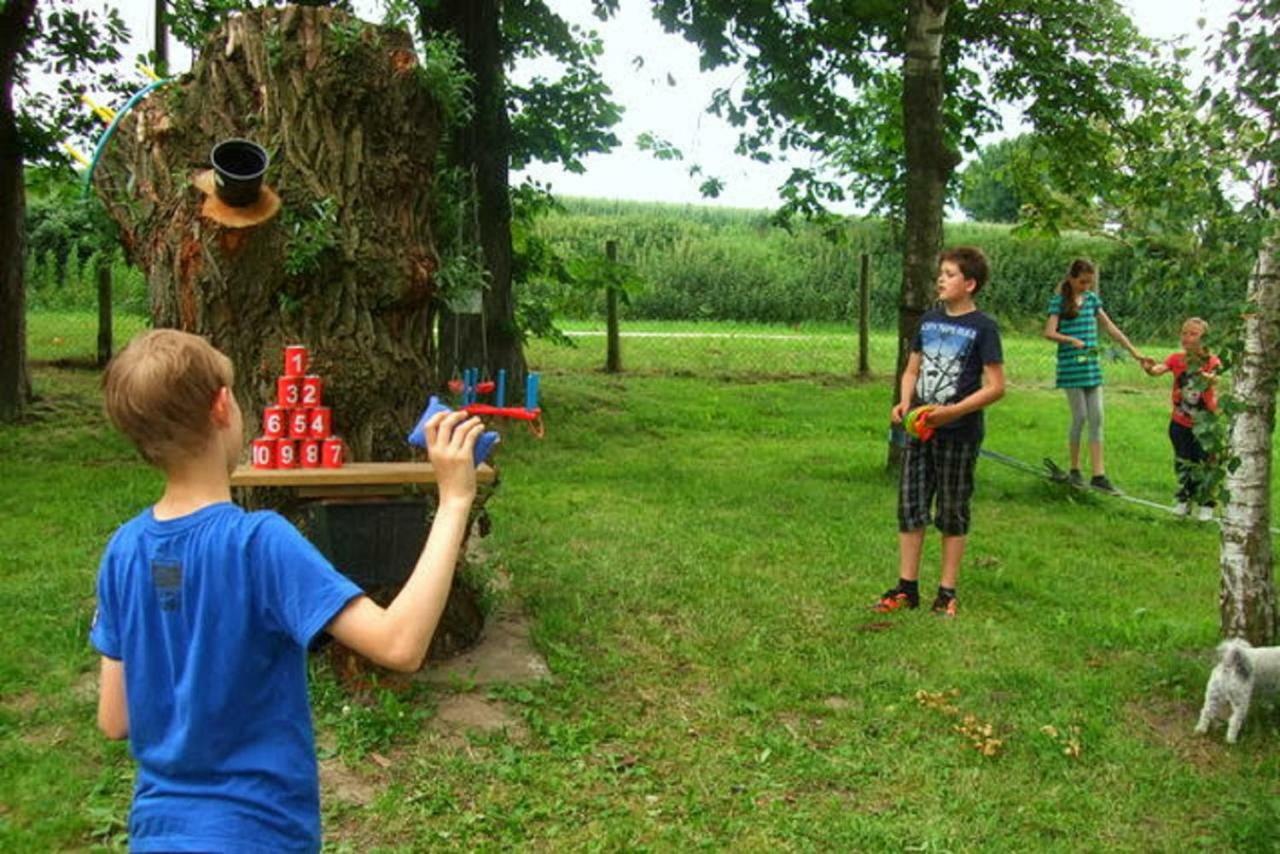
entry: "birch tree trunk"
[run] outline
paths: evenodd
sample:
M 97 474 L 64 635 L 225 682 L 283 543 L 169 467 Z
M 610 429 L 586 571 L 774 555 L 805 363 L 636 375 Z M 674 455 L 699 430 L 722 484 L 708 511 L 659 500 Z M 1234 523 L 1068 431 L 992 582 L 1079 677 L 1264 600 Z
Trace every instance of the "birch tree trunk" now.
M 906 163 L 905 217 L 903 272 L 898 322 L 898 355 L 892 394 L 896 404 L 911 343 L 924 312 L 934 301 L 937 257 L 942 247 L 943 212 L 947 184 L 961 157 L 945 141 L 942 109 L 944 80 L 942 50 L 949 0 L 909 0 L 904 63 L 903 116 Z M 888 465 L 895 468 L 900 462 L 902 444 L 897 441 L 890 443 Z
M 1230 448 L 1240 465 L 1225 478 L 1229 497 L 1222 522 L 1220 562 L 1221 574 L 1220 612 L 1223 637 L 1241 637 L 1256 645 L 1269 645 L 1276 637 L 1275 589 L 1273 584 L 1270 495 L 1272 440 L 1275 423 L 1277 372 L 1280 365 L 1280 231 L 1274 231 L 1262 246 L 1250 283 L 1248 301 L 1252 310 L 1245 316 L 1243 357 L 1234 374 L 1233 396 L 1242 407 L 1231 425 Z

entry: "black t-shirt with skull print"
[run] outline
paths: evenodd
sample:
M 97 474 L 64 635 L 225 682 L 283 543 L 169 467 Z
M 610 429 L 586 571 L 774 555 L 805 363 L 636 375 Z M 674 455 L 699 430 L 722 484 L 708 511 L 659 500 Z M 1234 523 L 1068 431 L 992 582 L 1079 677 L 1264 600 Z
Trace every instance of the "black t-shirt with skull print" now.
M 925 404 L 951 404 L 961 401 L 981 388 L 984 365 L 1003 363 L 1002 348 L 998 325 L 992 318 L 978 310 L 951 317 L 941 310 L 935 309 L 926 312 L 912 344 L 912 351 L 920 353 L 920 370 L 913 398 L 913 407 Z M 984 434 L 983 412 L 979 410 L 938 428 L 937 437 L 964 442 L 980 442 Z

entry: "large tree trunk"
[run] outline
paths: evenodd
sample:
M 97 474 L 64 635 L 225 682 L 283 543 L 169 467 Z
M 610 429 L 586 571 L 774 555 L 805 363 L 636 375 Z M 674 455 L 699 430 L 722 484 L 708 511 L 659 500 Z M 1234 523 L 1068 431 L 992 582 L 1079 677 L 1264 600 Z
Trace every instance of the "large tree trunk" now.
M 1278 370 L 1280 366 L 1280 232 L 1274 232 L 1262 247 L 1249 289 L 1250 312 L 1245 316 L 1244 347 L 1241 360 L 1234 374 L 1233 396 L 1242 407 L 1233 421 L 1230 434 L 1230 448 L 1240 465 L 1226 477 L 1229 496 L 1221 528 L 1221 581 L 1220 604 L 1221 630 L 1223 637 L 1241 637 L 1256 645 L 1270 645 L 1276 637 L 1277 619 L 1272 567 L 1271 512 L 1271 455 L 1275 416 Z
M 912 338 L 916 333 L 923 313 L 934 302 L 937 256 L 942 247 L 943 210 L 947 183 L 961 158 L 946 144 L 942 112 L 943 94 L 942 43 L 950 0 L 908 0 L 902 105 L 906 163 L 904 257 L 898 325 L 898 356 L 891 399 L 896 404 Z M 895 428 L 895 436 L 889 447 L 888 466 L 895 468 L 900 464 L 902 441 L 899 428 Z
M 511 207 L 509 189 L 509 168 L 511 137 L 501 50 L 500 5 L 498 0 L 444 0 L 419 4 L 423 32 L 452 31 L 459 39 L 468 71 L 473 77 L 474 112 L 469 124 L 452 132 L 448 153 L 450 163 L 469 173 L 474 184 L 478 233 L 490 282 L 483 296 L 483 314 L 455 314 L 446 307 L 442 312 L 440 327 L 440 366 L 445 378 L 465 367 L 478 367 L 495 375 L 500 368 L 509 371 L 508 388 L 521 388 L 526 366 L 515 321 L 512 281 Z
M 28 36 L 35 9 L 35 0 L 10 0 L 0 4 L 0 422 L 16 421 L 23 416 L 31 396 L 26 354 L 24 261 L 25 256 L 23 150 L 18 131 L 12 95 L 19 54 Z
M 208 40 L 190 75 L 150 95 L 123 120 L 96 174 L 96 189 L 121 229 L 128 255 L 147 275 L 155 324 L 205 334 L 237 364 L 237 394 L 253 415 L 272 399 L 284 344 L 301 343 L 311 347 L 313 372 L 323 376 L 336 427 L 359 460 L 404 458 L 404 434 L 421 410 L 435 371 L 433 275 L 438 266 L 431 225 L 435 163 L 441 120 L 440 110 L 416 73 L 416 57 L 407 33 L 366 24 L 330 8 L 258 9 L 234 16 Z M 281 215 L 254 228 L 228 229 L 200 216 L 203 195 L 192 187 L 192 176 L 208 165 L 211 145 L 234 136 L 257 140 L 273 157 L 265 180 L 284 199 Z M 317 263 L 299 273 L 297 266 L 309 259 Z

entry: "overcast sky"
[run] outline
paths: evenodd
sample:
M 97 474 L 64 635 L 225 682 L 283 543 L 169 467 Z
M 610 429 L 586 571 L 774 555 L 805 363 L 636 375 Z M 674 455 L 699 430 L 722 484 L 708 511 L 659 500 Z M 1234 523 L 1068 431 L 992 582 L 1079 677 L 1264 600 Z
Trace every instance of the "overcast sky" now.
M 803 161 L 765 166 L 732 154 L 737 132 L 704 111 L 713 90 L 733 83 L 739 72 L 729 69 L 708 74 L 699 72 L 697 50 L 679 37 L 664 33 L 652 17 L 650 0 L 622 0 L 618 16 L 603 24 L 590 14 L 590 0 L 547 0 L 548 5 L 569 21 L 600 32 L 606 49 L 598 64 L 616 99 L 625 109 L 622 123 L 614 130 L 623 144 L 611 154 L 588 157 L 586 175 L 575 175 L 541 164 L 512 177 L 514 181 L 526 174 L 550 185 L 558 194 L 686 203 L 706 203 L 758 208 L 778 207 L 776 188 L 794 165 L 803 165 Z M 1160 39 L 1183 38 L 1200 53 L 1236 6 L 1235 0 L 1121 0 L 1142 32 Z M 124 10 L 136 44 L 127 56 L 147 51 L 153 39 L 152 3 L 130 0 L 116 5 Z M 647 131 L 672 143 L 685 154 L 685 162 L 658 161 L 635 147 L 636 136 Z M 724 193 L 715 201 L 702 200 L 697 189 L 701 179 L 688 177 L 688 168 L 694 162 L 726 182 Z M 190 65 L 190 54 L 176 45 L 170 62 L 175 70 L 185 70 Z M 356 0 L 356 6 L 372 21 L 381 17 L 375 0 Z M 548 72 L 548 65 L 517 68 L 516 77 Z M 84 5 L 99 8 L 102 0 L 85 0 Z M 1207 30 L 1197 29 L 1199 18 L 1207 20 Z M 643 67 L 636 69 L 635 57 L 644 57 Z M 1196 57 L 1193 72 L 1203 67 Z

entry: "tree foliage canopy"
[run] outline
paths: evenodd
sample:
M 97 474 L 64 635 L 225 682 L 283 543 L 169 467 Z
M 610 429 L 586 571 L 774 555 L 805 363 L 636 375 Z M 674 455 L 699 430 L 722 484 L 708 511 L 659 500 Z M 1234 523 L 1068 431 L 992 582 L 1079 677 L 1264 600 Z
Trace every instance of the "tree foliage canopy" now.
M 849 199 L 892 213 L 902 210 L 905 163 L 901 108 L 906 16 L 905 4 L 886 0 L 826 0 L 820 3 L 763 4 L 725 0 L 655 0 L 655 14 L 668 30 L 682 34 L 701 48 L 704 69 L 740 62 L 746 71 L 741 89 L 718 91 L 710 109 L 741 129 L 738 151 L 765 161 L 794 150 L 816 153 L 818 166 L 794 168 L 782 191 L 793 209 L 812 212 L 828 202 Z M 1142 128 L 1132 120 L 1154 106 L 1179 79 L 1174 70 L 1157 61 L 1151 44 L 1138 33 L 1115 0 L 1081 3 L 1070 0 L 984 0 L 971 3 L 950 3 L 943 42 L 945 139 L 955 151 L 975 151 L 981 137 L 1002 127 L 998 104 L 1018 104 L 1044 144 L 1055 151 L 1056 186 L 1103 185 L 1109 178 L 1116 148 L 1135 143 Z M 1053 200 L 1031 198 L 1033 207 Z
M 1015 172 L 1018 154 L 1028 148 L 1026 135 L 998 141 L 980 149 L 978 157 L 961 172 L 958 200 L 961 207 L 971 219 L 982 222 L 1003 223 L 1015 223 L 1019 219 L 1022 197 Z
M 55 0 L 37 6 L 24 38 L 20 41 L 13 81 L 17 95 L 17 119 L 23 157 L 27 163 L 65 162 L 65 157 L 58 152 L 59 144 L 72 135 L 88 131 L 97 120 L 85 111 L 78 98 L 86 89 L 117 90 L 119 86 L 108 66 L 121 58 L 120 47 L 129 39 L 129 33 L 115 6 L 104 2 L 99 8 L 88 8 L 72 0 Z M 50 93 L 32 86 L 36 71 L 59 79 L 56 92 Z

